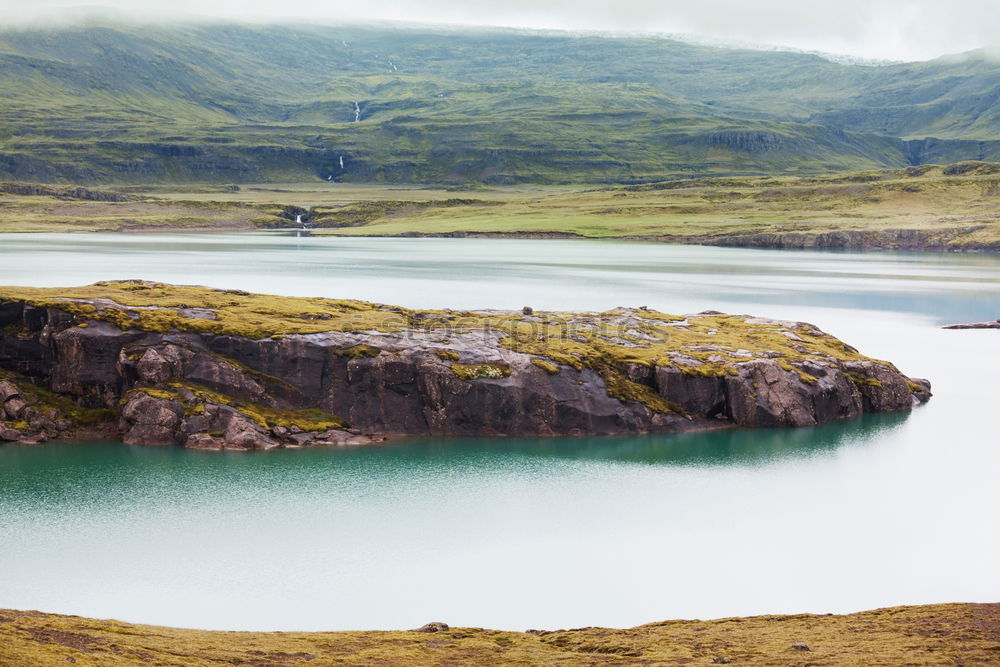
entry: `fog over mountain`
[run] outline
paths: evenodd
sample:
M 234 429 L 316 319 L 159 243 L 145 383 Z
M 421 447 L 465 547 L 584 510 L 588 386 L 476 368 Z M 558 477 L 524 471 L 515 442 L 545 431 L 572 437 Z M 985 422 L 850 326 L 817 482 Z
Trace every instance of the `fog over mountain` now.
M 725 40 L 781 45 L 799 49 L 903 61 L 923 60 L 995 45 L 1000 26 L 1000 4 L 994 0 L 956 0 L 946 3 L 935 0 L 761 0 L 738 2 L 731 0 L 704 0 L 696 3 L 655 0 L 624 0 L 614 3 L 568 0 L 510 0 L 504 3 L 482 0 L 422 0 L 418 2 L 387 0 L 377 3 L 360 3 L 348 0 L 218 0 L 209 4 L 196 0 L 103 0 L 101 8 L 134 17 L 159 20 L 196 16 L 256 22 L 292 21 L 329 22 L 397 21 L 457 25 L 498 26 L 567 30 L 587 30 L 697 34 Z M 2 0 L 0 7 L 6 24 L 74 17 L 93 11 L 93 4 L 55 0 L 38 0 L 29 4 L 16 0 Z

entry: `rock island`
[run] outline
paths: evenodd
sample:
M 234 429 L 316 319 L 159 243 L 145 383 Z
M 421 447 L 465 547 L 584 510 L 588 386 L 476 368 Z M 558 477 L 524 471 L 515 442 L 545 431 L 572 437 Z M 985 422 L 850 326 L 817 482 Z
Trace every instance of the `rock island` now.
M 708 311 L 689 315 L 664 314 L 641 307 L 588 312 L 418 310 L 344 299 L 287 297 L 140 281 L 116 281 L 75 288 L 0 287 L 0 440 L 28 442 L 100 436 L 120 438 L 124 443 L 242 450 L 300 446 L 364 444 L 397 436 L 545 436 L 682 432 L 727 427 L 802 427 L 874 412 L 908 410 L 931 397 L 928 381 L 904 376 L 891 363 L 871 358 L 809 324 Z

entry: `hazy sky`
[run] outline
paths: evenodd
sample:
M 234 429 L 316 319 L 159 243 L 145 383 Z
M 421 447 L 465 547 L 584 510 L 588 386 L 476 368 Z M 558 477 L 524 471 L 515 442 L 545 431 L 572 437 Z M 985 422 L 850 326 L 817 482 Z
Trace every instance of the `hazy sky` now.
M 340 22 L 382 20 L 580 30 L 637 31 L 699 34 L 723 39 L 782 45 L 805 49 L 901 60 L 925 59 L 1000 44 L 1000 0 L 611 0 L 268 0 L 99 0 L 88 2 L 57 0 L 0 0 L 0 25 L 55 9 L 100 5 L 157 17 L 186 13 L 258 21 L 286 19 L 309 19 Z

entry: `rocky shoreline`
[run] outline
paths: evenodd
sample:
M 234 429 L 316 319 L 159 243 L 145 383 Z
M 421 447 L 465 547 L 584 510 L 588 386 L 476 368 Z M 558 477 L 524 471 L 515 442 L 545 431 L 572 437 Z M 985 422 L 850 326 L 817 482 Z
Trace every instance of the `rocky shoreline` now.
M 954 330 L 967 329 L 1000 329 L 1000 319 L 994 321 L 988 322 L 965 323 L 946 325 L 941 327 L 944 329 Z
M 970 227 L 929 230 L 897 229 L 873 230 L 845 230 L 826 232 L 737 233 L 709 235 L 629 235 L 592 237 L 570 232 L 484 232 L 466 231 L 444 232 L 409 232 L 398 234 L 351 234 L 352 237 L 390 238 L 484 238 L 507 239 L 580 239 L 649 242 L 690 245 L 768 249 L 821 250 L 893 250 L 897 251 L 994 253 L 1000 251 L 1000 242 L 986 243 L 966 242 L 954 243 L 964 235 L 980 229 L 974 226 Z
M 134 444 L 241 450 L 368 443 L 405 435 L 539 436 L 682 432 L 710 428 L 807 426 L 872 412 L 907 410 L 931 397 L 928 381 L 906 377 L 889 363 L 869 358 L 808 324 L 710 312 L 678 317 L 634 307 L 599 313 L 553 313 L 493 311 L 417 311 L 356 301 L 275 297 L 234 291 L 124 280 L 71 289 L 0 288 L 0 440 L 31 442 L 101 433 Z

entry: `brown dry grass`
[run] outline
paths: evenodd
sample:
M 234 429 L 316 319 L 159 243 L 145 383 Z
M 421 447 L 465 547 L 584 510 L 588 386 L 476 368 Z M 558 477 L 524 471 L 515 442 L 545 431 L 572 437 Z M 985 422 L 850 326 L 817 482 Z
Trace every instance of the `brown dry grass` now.
M 765 616 L 704 621 L 665 621 L 623 630 L 596 628 L 521 633 L 459 627 L 436 633 L 405 631 L 330 632 L 216 632 L 158 627 L 35 612 L 0 610 L 0 664 L 6 667 L 62 665 L 101 666 L 150 665 L 216 666 L 359 665 L 631 665 L 730 664 L 765 665 L 1000 665 L 1000 604 L 943 604 L 882 609 L 846 615 Z

